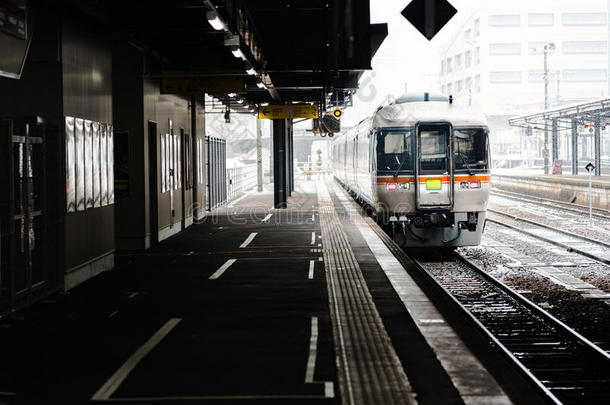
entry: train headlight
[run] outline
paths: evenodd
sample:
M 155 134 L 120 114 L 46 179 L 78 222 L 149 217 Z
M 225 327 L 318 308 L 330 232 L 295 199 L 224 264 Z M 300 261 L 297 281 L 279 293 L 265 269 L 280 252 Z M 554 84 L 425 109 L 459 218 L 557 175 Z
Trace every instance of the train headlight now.
M 410 188 L 410 183 L 399 183 L 399 185 L 398 186 L 400 190 L 409 190 Z
M 398 184 L 396 183 L 389 183 L 386 185 L 386 189 L 389 191 L 396 191 L 398 188 Z

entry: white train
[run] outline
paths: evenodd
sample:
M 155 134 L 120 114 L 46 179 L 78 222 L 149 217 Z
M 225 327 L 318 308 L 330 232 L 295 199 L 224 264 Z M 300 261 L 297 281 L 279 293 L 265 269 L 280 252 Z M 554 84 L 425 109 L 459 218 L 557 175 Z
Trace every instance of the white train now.
M 479 244 L 485 224 L 490 185 L 489 130 L 484 116 L 458 109 L 447 97 L 427 94 L 405 95 L 392 104 L 379 109 L 375 114 L 333 141 L 333 170 L 335 178 L 350 192 L 355 199 L 367 207 L 378 222 L 389 230 L 399 245 L 409 247 L 431 247 L 436 246 L 453 247 Z

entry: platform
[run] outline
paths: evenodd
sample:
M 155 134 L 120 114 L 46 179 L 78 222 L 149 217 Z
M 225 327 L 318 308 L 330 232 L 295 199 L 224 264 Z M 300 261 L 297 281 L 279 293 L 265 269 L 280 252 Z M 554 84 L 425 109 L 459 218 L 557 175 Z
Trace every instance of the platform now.
M 534 196 L 586 206 L 589 204 L 589 175 L 547 175 L 536 173 L 529 173 L 525 171 L 516 171 L 502 170 L 492 172 L 492 185 L 498 189 Z M 610 210 L 610 176 L 592 176 L 593 207 L 605 210 Z
M 356 204 L 331 179 L 299 180 L 286 210 L 271 209 L 272 193 L 253 193 L 208 216 L 204 220 L 150 250 L 117 254 L 118 268 L 82 284 L 67 295 L 32 307 L 18 321 L 0 328 L 1 349 L 0 378 L 0 403 L 69 403 L 104 402 L 127 403 L 187 402 L 191 403 L 400 404 L 508 404 L 513 402 L 399 263 Z

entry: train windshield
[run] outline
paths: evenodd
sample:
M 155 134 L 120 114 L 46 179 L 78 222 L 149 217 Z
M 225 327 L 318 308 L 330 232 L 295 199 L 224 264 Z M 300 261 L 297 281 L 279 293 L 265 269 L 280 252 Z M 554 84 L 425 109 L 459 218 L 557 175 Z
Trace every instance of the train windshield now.
M 478 173 L 488 171 L 488 135 L 486 130 L 482 129 L 454 129 L 454 163 L 456 172 L 469 173 Z
M 412 135 L 412 130 L 392 130 L 378 133 L 377 140 L 377 160 L 378 172 L 408 172 L 413 170 Z

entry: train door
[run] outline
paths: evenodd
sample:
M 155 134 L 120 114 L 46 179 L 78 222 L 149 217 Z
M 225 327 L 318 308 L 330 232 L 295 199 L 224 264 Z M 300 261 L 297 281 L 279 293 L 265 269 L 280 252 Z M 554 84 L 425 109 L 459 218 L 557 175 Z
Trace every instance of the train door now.
M 418 163 L 416 167 L 416 200 L 418 209 L 451 209 L 453 205 L 453 169 L 451 147 L 451 135 L 452 131 L 451 124 L 425 124 L 417 126 L 417 149 Z

